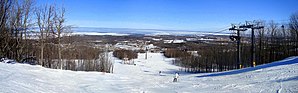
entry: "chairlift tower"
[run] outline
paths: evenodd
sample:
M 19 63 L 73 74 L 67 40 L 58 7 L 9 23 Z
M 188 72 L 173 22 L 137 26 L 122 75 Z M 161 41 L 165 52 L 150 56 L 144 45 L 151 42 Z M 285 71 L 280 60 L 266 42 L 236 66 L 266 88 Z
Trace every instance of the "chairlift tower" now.
M 242 68 L 241 55 L 240 45 L 241 43 L 240 31 L 244 31 L 248 30 L 244 28 L 240 28 L 234 25 L 233 24 L 231 28 L 229 28 L 229 30 L 233 30 L 231 31 L 236 30 L 237 32 L 237 36 L 230 36 L 230 39 L 233 41 L 235 41 L 236 39 L 237 43 L 237 69 L 238 69 Z
M 260 29 L 264 28 L 264 26 L 260 26 L 255 24 L 255 21 L 254 24 L 250 23 L 251 22 L 246 21 L 246 24 L 238 27 L 241 28 L 250 28 L 251 30 L 251 67 L 252 67 L 256 66 L 255 57 L 255 45 L 254 41 L 255 43 L 254 38 L 255 38 L 254 31 L 256 29 Z

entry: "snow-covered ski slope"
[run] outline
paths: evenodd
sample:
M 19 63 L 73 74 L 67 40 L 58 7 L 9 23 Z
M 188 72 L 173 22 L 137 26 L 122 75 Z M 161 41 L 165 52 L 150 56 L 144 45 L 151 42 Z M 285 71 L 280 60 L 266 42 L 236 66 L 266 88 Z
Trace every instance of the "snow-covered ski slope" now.
M 0 63 L 0 93 L 278 93 L 298 93 L 298 57 L 293 57 L 285 59 L 285 60 L 258 66 L 254 68 L 249 68 L 238 70 L 214 73 L 192 74 L 184 73 L 180 72 L 180 76 L 177 82 L 173 83 L 172 81 L 175 72 L 179 71 L 179 67 L 170 64 L 172 59 L 166 58 L 160 53 L 148 53 L 148 59 L 145 61 L 145 54 L 139 54 L 138 59 L 133 60 L 137 65 L 129 65 L 121 64 L 120 60 L 113 58 L 115 61 L 114 72 L 113 74 L 98 72 L 89 72 L 77 71 L 79 72 L 44 68 L 40 66 L 34 66 L 23 64 L 10 64 Z M 159 75 L 158 71 L 162 71 L 162 75 Z

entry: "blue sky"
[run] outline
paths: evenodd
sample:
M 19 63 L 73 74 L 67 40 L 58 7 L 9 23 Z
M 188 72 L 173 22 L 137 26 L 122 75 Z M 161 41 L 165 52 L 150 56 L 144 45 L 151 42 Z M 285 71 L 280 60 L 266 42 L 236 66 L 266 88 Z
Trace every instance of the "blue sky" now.
M 96 27 L 119 28 L 130 28 L 153 29 L 176 29 L 191 30 L 212 31 L 227 27 L 232 23 L 237 23 L 254 20 L 273 20 L 277 22 L 287 22 L 287 20 L 291 14 L 298 11 L 298 0 L 55 0 L 57 5 L 62 5 L 66 8 L 66 12 L 67 24 L 68 24 L 80 27 Z M 39 0 L 37 4 L 51 3 L 55 1 L 53 0 Z

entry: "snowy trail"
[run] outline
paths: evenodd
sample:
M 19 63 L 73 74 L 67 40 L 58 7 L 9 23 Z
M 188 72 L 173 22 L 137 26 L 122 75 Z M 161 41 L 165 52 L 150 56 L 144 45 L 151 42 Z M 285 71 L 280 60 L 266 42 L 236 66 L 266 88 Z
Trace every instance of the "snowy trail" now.
M 148 92 L 147 89 L 151 89 L 168 87 L 167 83 L 168 84 L 173 82 L 172 81 L 174 73 L 178 71 L 179 67 L 171 64 L 172 60 L 173 59 L 166 58 L 160 53 L 148 53 L 148 58 L 149 59 L 145 60 L 145 54 L 139 54 L 138 59 L 136 59 L 134 60 L 136 65 L 130 65 L 118 64 L 121 63 L 121 60 L 116 60 L 115 65 L 115 73 L 113 74 L 118 74 L 127 78 L 129 78 L 134 82 L 138 82 L 138 84 L 134 87 L 141 89 L 143 89 Z M 159 89 L 159 91 L 170 91 L 172 90 L 167 90 Z M 160 77 L 159 72 L 160 71 L 162 71 L 162 75 Z
M 233 92 L 242 93 L 298 93 L 298 57 L 289 58 L 285 60 L 263 65 L 253 68 L 223 72 L 214 73 L 192 74 L 183 73 L 179 78 L 179 81 L 175 83 L 172 82 L 174 73 L 178 71 L 180 67 L 175 66 L 170 63 L 172 59 L 166 58 L 160 53 L 148 53 L 148 59 L 145 60 L 144 54 L 139 54 L 138 59 L 134 60 L 137 65 L 131 65 L 121 64 L 121 60 L 114 59 L 114 74 L 97 72 L 69 71 L 44 68 L 40 66 L 34 66 L 22 64 L 8 64 L 0 63 L 0 93 L 144 93 L 142 92 L 149 93 L 229 93 Z M 162 75 L 157 74 L 162 70 Z

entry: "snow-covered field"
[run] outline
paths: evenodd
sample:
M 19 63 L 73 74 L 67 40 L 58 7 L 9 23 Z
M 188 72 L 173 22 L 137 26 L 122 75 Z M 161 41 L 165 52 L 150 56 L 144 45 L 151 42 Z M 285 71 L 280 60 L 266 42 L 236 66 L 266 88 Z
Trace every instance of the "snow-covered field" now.
M 145 55 L 140 53 L 138 59 L 134 60 L 137 65 L 129 65 L 121 64 L 121 61 L 115 58 L 114 73 L 112 74 L 108 73 L 96 72 L 69 71 L 44 68 L 40 66 L 34 66 L 23 64 L 10 64 L 0 63 L 0 92 L 3 93 L 178 93 L 220 93 L 224 92 L 229 93 L 278 93 L 298 93 L 298 57 L 294 57 L 281 61 L 276 62 L 269 64 L 258 66 L 254 68 L 249 68 L 238 70 L 215 73 L 193 74 L 184 73 L 180 72 L 180 76 L 177 82 L 173 83 L 172 81 L 175 72 L 179 71 L 179 67 L 170 64 L 172 59 L 166 58 L 160 53 L 149 53 L 147 61 L 144 59 Z M 159 75 L 158 71 L 162 71 L 162 75 Z

